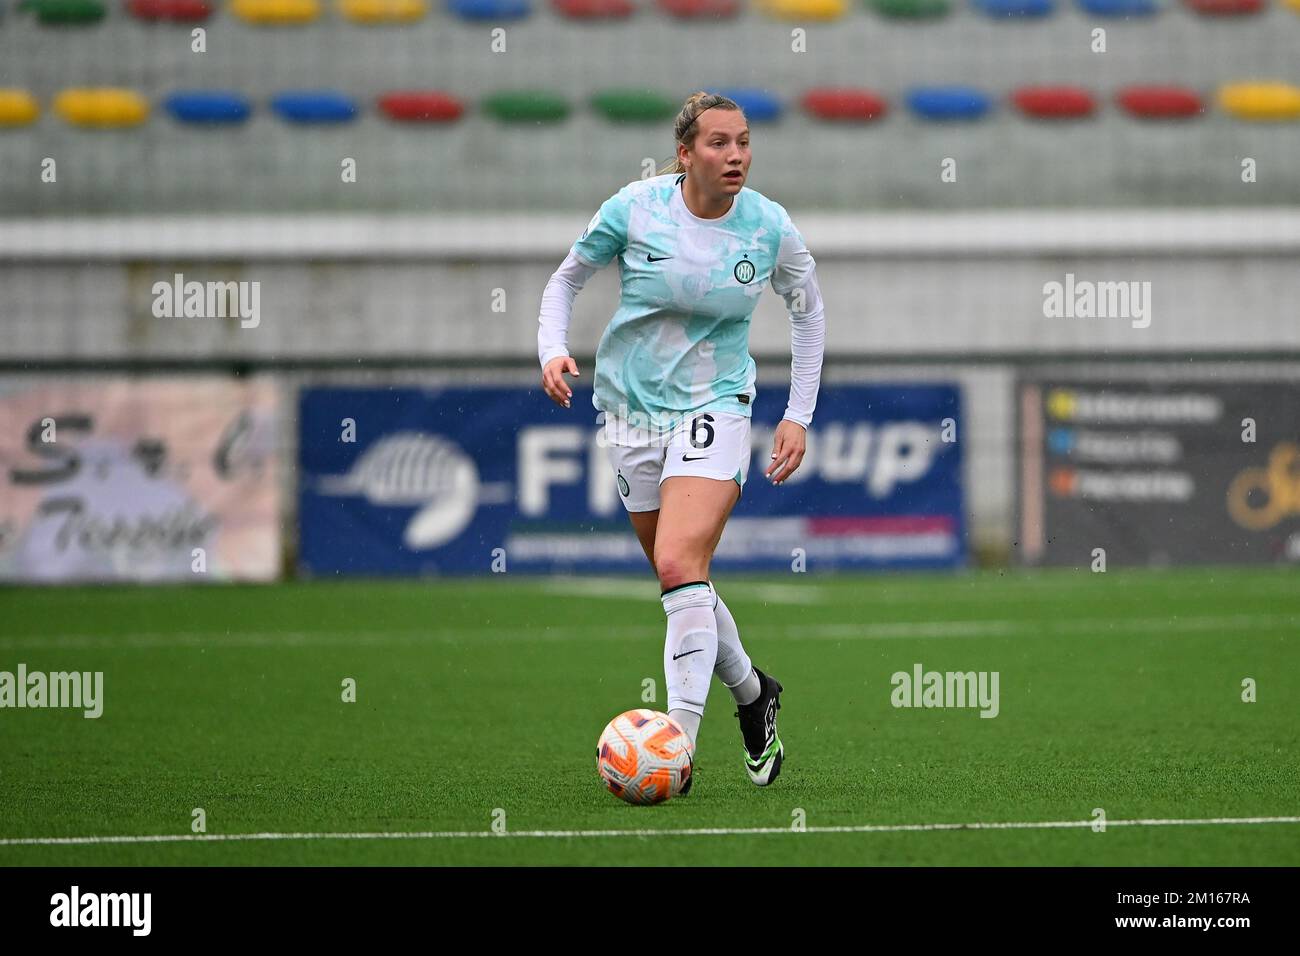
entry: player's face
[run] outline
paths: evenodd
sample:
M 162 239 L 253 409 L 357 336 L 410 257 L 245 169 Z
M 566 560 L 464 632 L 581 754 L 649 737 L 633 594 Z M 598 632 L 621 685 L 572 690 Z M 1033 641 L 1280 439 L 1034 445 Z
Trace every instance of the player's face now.
M 708 196 L 729 196 L 738 194 L 746 181 L 751 160 L 749 129 L 743 114 L 737 110 L 722 110 L 714 108 L 706 111 L 696 120 L 699 129 L 692 148 L 684 151 L 683 160 L 698 188 Z

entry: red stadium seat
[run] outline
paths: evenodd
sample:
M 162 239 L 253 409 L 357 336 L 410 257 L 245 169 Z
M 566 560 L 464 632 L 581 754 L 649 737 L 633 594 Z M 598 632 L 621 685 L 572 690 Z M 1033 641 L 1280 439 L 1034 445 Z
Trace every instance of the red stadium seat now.
M 206 0 L 129 0 L 128 7 L 129 12 L 138 19 L 156 21 L 192 22 L 206 20 L 213 13 L 213 5 Z
M 865 90 L 846 88 L 832 88 L 827 87 L 808 90 L 803 97 L 803 106 L 811 114 L 825 120 L 846 121 L 870 121 L 884 116 L 888 110 L 888 104 L 884 99 Z
M 1204 104 L 1200 95 L 1192 89 L 1169 86 L 1131 86 L 1118 91 L 1115 102 L 1132 115 L 1141 118 L 1154 119 L 1186 118 L 1199 115 L 1204 112 Z
M 436 91 L 393 91 L 378 97 L 379 110 L 392 119 L 405 122 L 446 122 L 458 119 L 464 112 L 463 104 L 451 95 Z
M 1204 15 L 1219 16 L 1248 15 L 1261 12 L 1265 7 L 1265 0 L 1185 0 L 1187 6 L 1196 12 Z
M 1082 88 L 1064 86 L 1060 87 L 1024 87 L 1012 93 L 1012 101 L 1023 114 L 1036 118 L 1057 119 L 1077 118 L 1089 116 L 1095 111 L 1095 102 L 1092 94 Z
M 563 16 L 579 19 L 623 18 L 631 16 L 636 6 L 629 0 L 552 0 L 553 8 Z
M 740 0 L 658 0 L 658 7 L 666 14 L 683 19 L 708 18 L 719 19 L 733 17 L 740 12 Z

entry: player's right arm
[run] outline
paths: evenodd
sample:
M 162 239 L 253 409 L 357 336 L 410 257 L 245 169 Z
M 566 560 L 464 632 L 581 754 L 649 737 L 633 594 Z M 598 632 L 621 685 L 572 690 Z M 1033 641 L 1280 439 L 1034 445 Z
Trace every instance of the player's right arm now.
M 542 297 L 539 319 L 538 344 L 539 360 L 543 369 L 542 386 L 548 396 L 562 407 L 570 407 L 572 392 L 564 378 L 564 374 L 579 375 L 578 369 L 567 348 L 567 333 L 576 296 L 593 274 L 611 261 L 626 247 L 627 227 L 627 189 L 605 201 L 586 229 L 547 284 Z

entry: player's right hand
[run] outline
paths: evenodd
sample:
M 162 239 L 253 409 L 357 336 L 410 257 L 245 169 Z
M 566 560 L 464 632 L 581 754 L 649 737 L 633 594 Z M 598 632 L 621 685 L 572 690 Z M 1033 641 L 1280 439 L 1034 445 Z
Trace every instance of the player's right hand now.
M 580 374 L 576 363 L 571 356 L 559 356 L 549 361 L 544 368 L 542 380 L 542 385 L 547 395 L 557 404 L 566 408 L 570 407 L 572 392 L 563 376 L 566 372 L 576 377 Z

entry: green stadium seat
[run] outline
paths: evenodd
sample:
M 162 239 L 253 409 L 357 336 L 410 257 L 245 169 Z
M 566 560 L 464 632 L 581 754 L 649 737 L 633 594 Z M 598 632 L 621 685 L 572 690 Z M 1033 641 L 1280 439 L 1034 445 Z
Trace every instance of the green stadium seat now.
M 867 4 L 875 9 L 880 15 L 893 18 L 908 18 L 915 19 L 945 17 L 951 10 L 950 0 L 866 0 Z
M 102 0 L 23 0 L 18 6 L 19 10 L 34 12 L 39 23 L 56 25 L 84 24 L 98 22 L 106 16 L 106 7 Z
M 489 95 L 480 102 L 481 109 L 487 114 L 505 122 L 529 122 L 538 123 L 563 121 L 569 114 L 571 108 L 565 99 L 557 94 L 531 90 L 510 90 Z
M 597 92 L 591 99 L 592 107 L 607 118 L 619 122 L 655 122 L 673 117 L 681 107 L 678 102 L 666 96 L 652 91 L 629 89 L 616 89 Z

